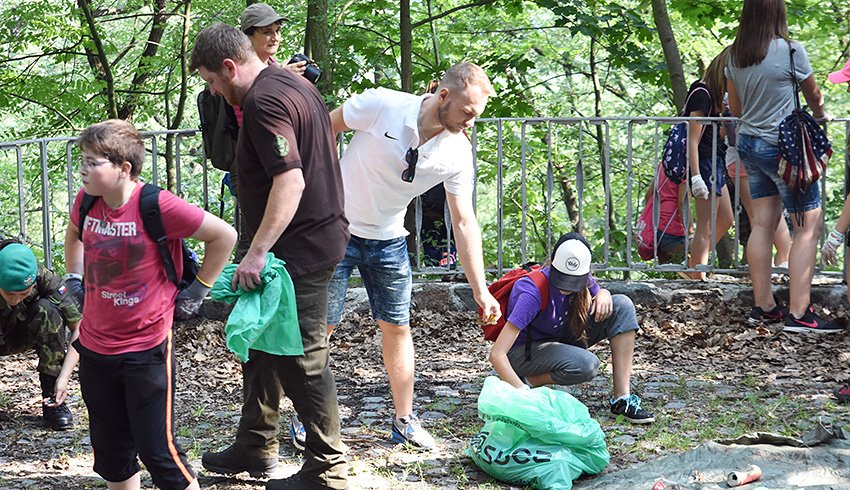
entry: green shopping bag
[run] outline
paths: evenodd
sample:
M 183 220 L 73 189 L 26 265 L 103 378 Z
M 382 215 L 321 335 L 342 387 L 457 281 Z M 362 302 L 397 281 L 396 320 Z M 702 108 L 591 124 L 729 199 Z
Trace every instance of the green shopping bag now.
M 225 328 L 226 345 L 243 363 L 247 361 L 251 349 L 282 356 L 294 356 L 303 355 L 303 346 L 298 319 L 294 287 L 292 280 L 285 267 L 285 262 L 268 252 L 266 259 L 266 265 L 259 275 L 263 284 L 250 291 L 232 288 L 232 278 L 238 264 L 228 264 L 216 281 L 210 293 L 213 300 L 229 303 L 236 303 L 228 318 Z
M 465 451 L 478 467 L 493 477 L 508 483 L 526 485 L 542 489 L 572 489 L 572 481 L 583 474 L 597 474 L 611 461 L 599 423 L 590 417 L 587 408 L 568 393 L 543 387 L 530 390 L 519 390 L 491 375 L 486 379 L 478 401 L 479 417 L 486 422 Z

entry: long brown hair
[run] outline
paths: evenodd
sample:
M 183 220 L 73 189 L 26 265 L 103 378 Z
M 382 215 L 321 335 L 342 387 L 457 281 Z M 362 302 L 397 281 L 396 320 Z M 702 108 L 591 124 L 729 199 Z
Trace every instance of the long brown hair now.
M 585 288 L 572 294 L 573 297 L 570 304 L 569 321 L 571 329 L 572 328 L 574 336 L 581 341 L 585 348 L 587 347 L 586 327 L 591 305 L 592 298 L 590 294 L 589 290 L 586 286 Z M 542 264 L 543 267 L 547 266 L 551 266 L 551 257 Z
M 574 297 L 570 308 L 569 319 L 570 325 L 576 338 L 581 341 L 585 348 L 587 347 L 586 327 L 591 305 L 591 296 L 588 288 L 586 287 L 580 291 L 573 293 Z
M 778 37 L 789 40 L 785 0 L 744 0 L 738 29 L 732 48 L 731 56 L 733 65 L 739 68 L 743 68 L 761 63 L 767 55 L 770 43 Z
M 713 112 L 722 112 L 723 106 L 724 95 L 726 91 L 726 77 L 724 72 L 731 46 L 727 46 L 712 60 L 706 69 L 702 80 L 708 88 L 712 97 L 713 105 Z

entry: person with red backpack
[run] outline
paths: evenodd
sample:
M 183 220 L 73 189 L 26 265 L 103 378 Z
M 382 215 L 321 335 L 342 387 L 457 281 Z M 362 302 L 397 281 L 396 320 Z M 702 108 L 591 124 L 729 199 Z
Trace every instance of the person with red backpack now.
M 577 233 L 568 233 L 559 238 L 548 263 L 515 282 L 510 292 L 505 322 L 488 357 L 501 379 L 521 389 L 551 384 L 573 385 L 592 380 L 598 373 L 600 359 L 587 348 L 605 339 L 609 340 L 612 352 L 614 395 L 609 401 L 611 414 L 622 415 L 632 423 L 645 424 L 655 421 L 654 415 L 642 407 L 640 398 L 629 391 L 636 332 L 639 328 L 633 303 L 629 297 L 618 294 L 614 295 L 600 286 L 590 273 L 591 249 L 584 237 Z M 545 276 L 544 290 L 540 289 L 538 273 Z

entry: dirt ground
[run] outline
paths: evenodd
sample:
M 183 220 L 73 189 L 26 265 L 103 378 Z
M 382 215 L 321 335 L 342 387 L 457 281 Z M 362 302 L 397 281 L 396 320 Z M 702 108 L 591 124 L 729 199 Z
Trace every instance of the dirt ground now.
M 644 405 L 659 417 L 651 426 L 633 426 L 613 418 L 607 410 L 611 372 L 607 344 L 592 348 L 603 362 L 601 375 L 588 384 L 567 389 L 585 403 L 604 428 L 612 460 L 605 472 L 621 469 L 631 464 L 691 448 L 706 440 L 733 437 L 752 431 L 769 431 L 796 436 L 817 422 L 850 424 L 850 407 L 833 403 L 830 390 L 850 375 L 850 334 L 822 336 L 782 333 L 779 325 L 752 328 L 744 322 L 748 308 L 743 301 L 726 299 L 709 291 L 666 306 L 637 305 L 641 325 L 634 365 L 633 390 L 644 398 Z M 411 452 L 387 443 L 392 406 L 381 357 L 380 337 L 367 315 L 353 313 L 344 321 L 332 338 L 332 363 L 338 384 L 344 441 L 349 447 L 352 488 L 510 488 L 479 471 L 462 452 L 481 424 L 476 414 L 476 400 L 484 377 L 493 373 L 486 356 L 491 345 L 482 341 L 472 313 L 448 311 L 445 303 L 420 300 L 412 319 L 417 358 L 416 406 L 425 425 L 437 438 L 441 447 L 430 453 Z M 0 489 L 66 489 L 105 488 L 105 484 L 93 473 L 86 414 L 74 377 L 70 405 L 78 421 L 74 430 L 57 434 L 41 427 L 34 355 L 0 357 Z M 227 446 L 238 422 L 241 393 L 241 366 L 224 346 L 222 322 L 203 319 L 175 326 L 179 369 L 175 411 L 178 440 L 187 451 L 205 489 L 263 489 L 263 482 L 243 476 L 228 478 L 204 472 L 199 461 L 203 451 Z M 288 434 L 281 434 L 281 478 L 296 471 L 301 462 L 289 445 Z M 846 307 L 828 313 L 843 323 L 850 317 Z M 285 401 L 283 421 L 291 414 L 291 406 Z M 145 473 L 144 488 L 153 488 Z

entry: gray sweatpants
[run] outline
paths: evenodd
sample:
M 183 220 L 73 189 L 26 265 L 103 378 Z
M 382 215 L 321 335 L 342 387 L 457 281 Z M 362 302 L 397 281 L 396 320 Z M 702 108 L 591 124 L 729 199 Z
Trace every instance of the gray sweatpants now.
M 573 385 L 591 380 L 598 374 L 599 360 L 597 356 L 583 347 L 579 339 L 571 335 L 561 341 L 553 341 L 531 342 L 530 359 L 526 359 L 526 344 L 517 344 L 508 353 L 508 359 L 515 372 L 521 377 L 549 373 L 557 385 Z M 635 308 L 631 299 L 625 295 L 615 294 L 612 298 L 613 306 L 611 315 L 605 320 L 597 322 L 590 316 L 585 330 L 589 347 L 606 338 L 610 340 L 617 335 L 638 329 Z M 526 334 L 520 332 L 520 340 Z

